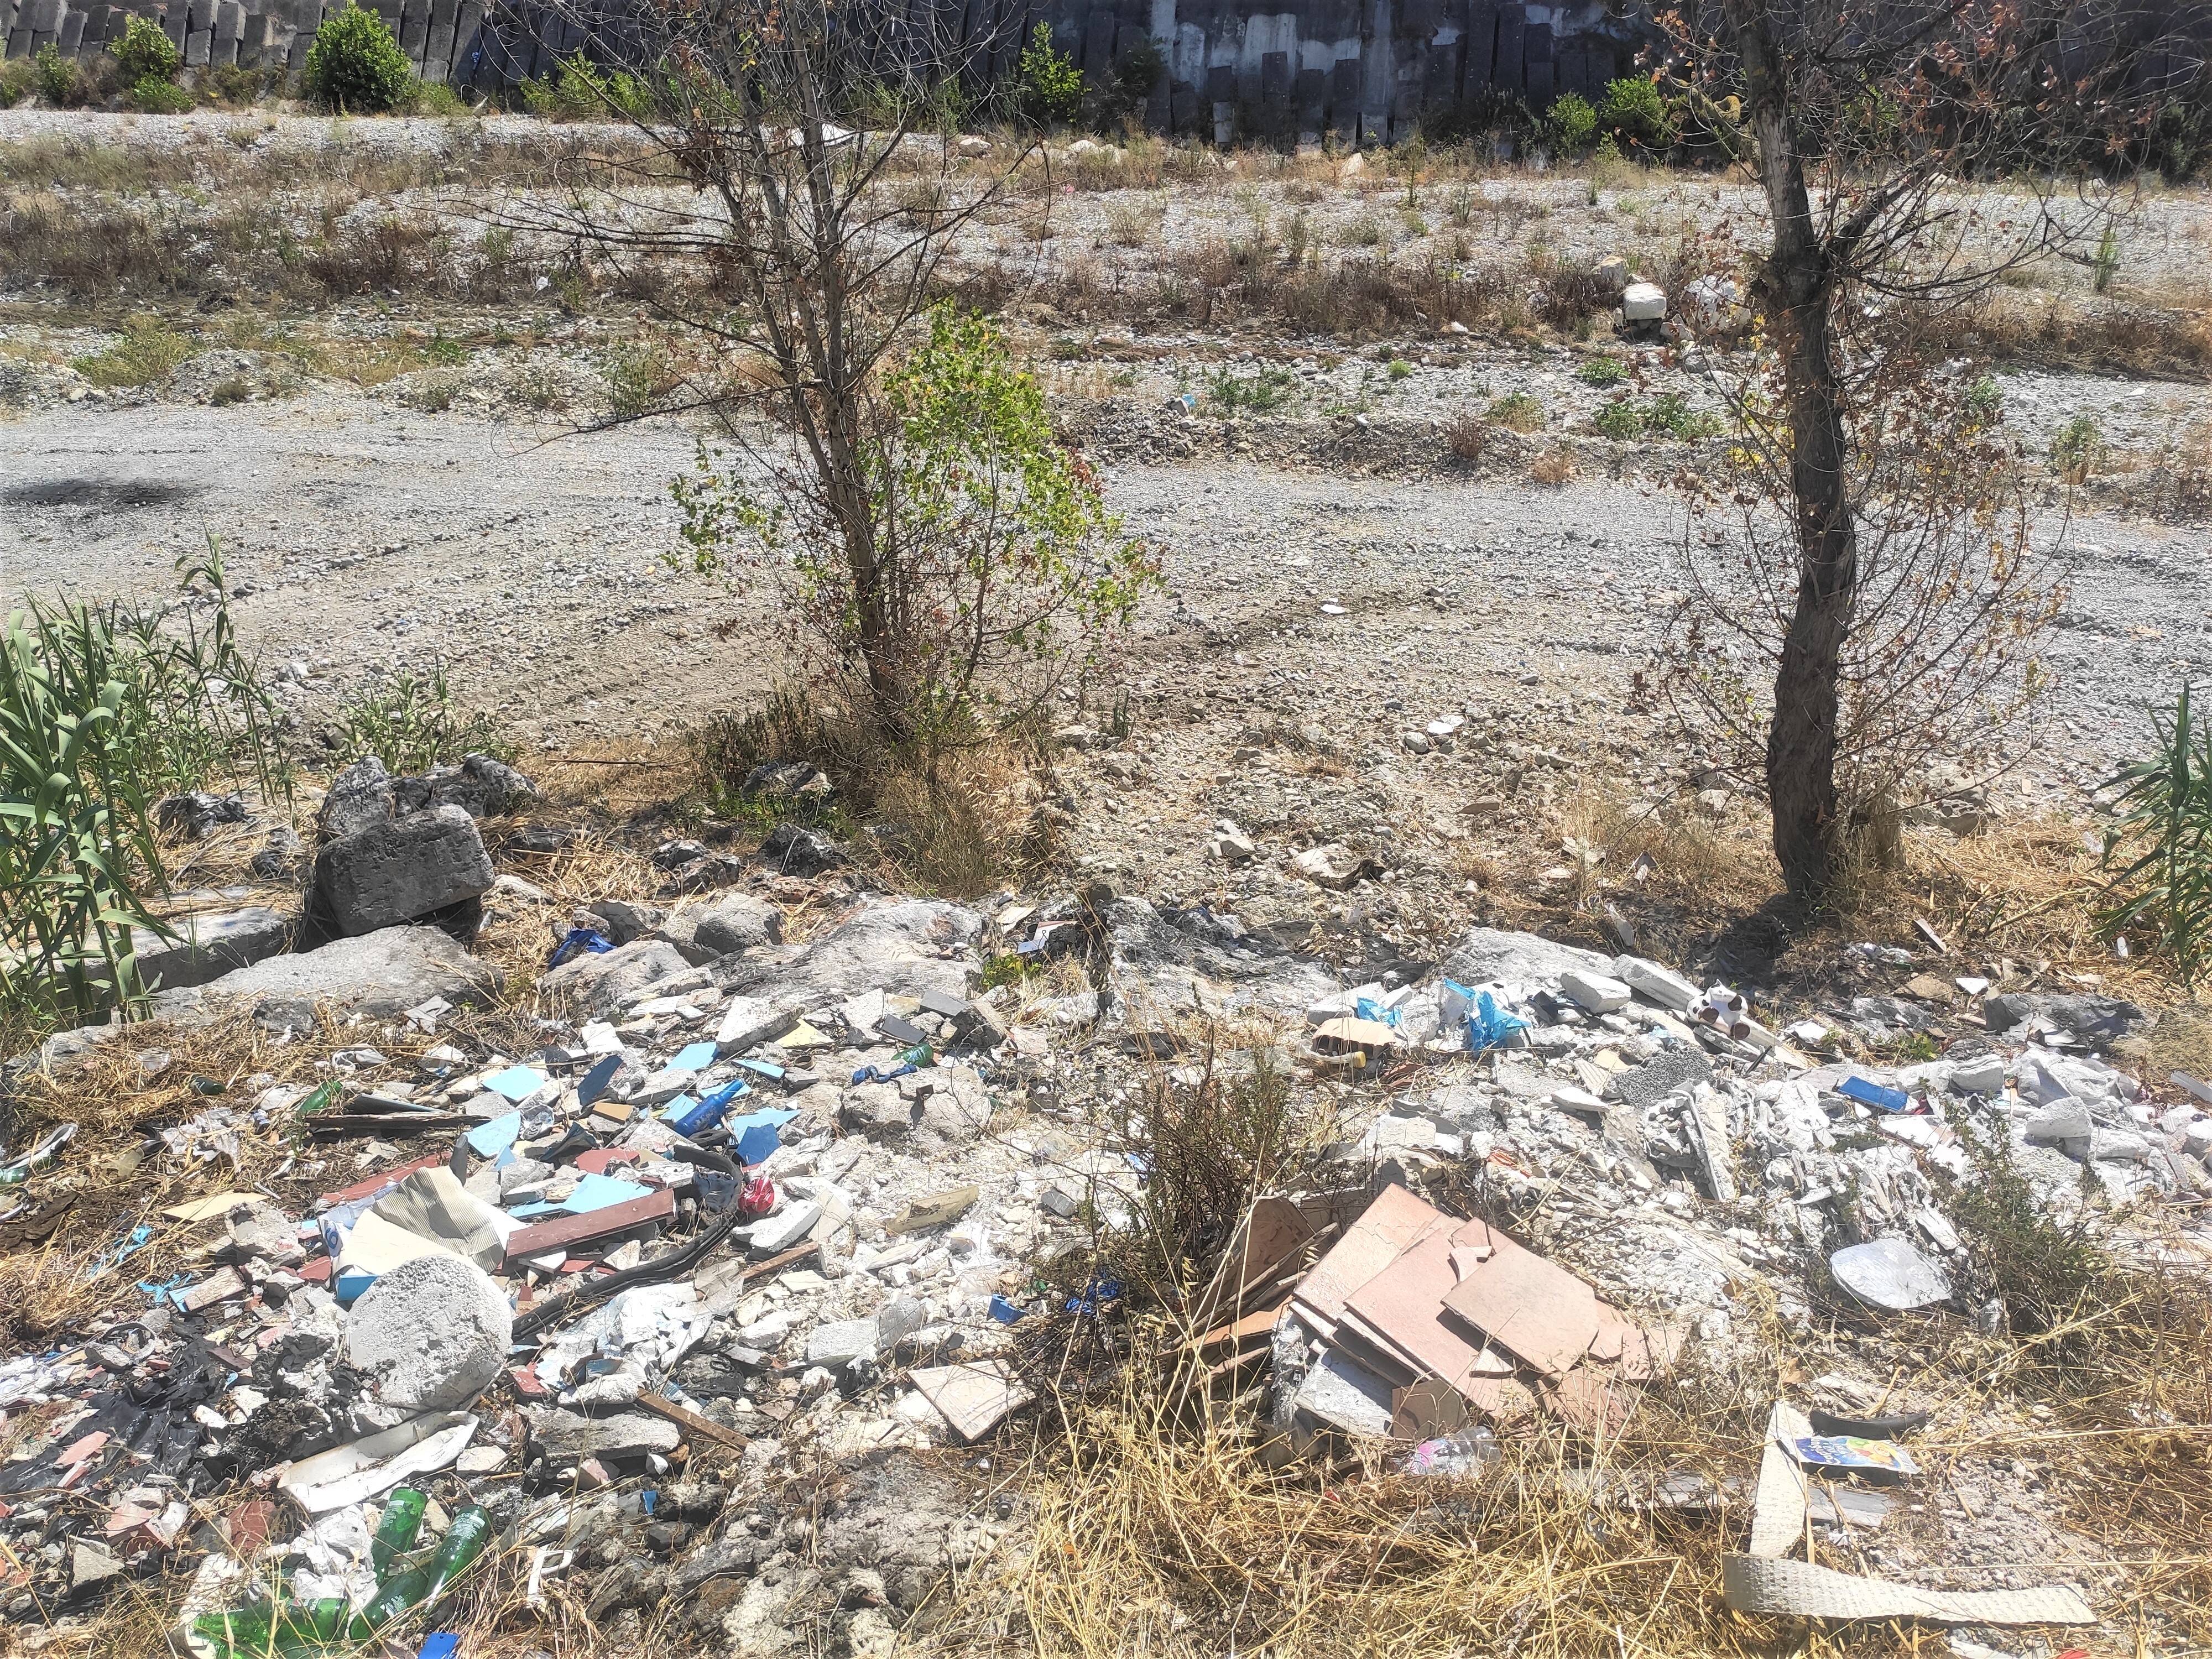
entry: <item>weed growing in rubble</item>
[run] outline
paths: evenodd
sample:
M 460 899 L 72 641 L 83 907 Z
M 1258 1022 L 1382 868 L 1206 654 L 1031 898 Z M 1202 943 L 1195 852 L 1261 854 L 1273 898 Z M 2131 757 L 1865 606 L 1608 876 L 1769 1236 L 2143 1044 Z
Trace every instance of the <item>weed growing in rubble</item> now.
M 1545 421 L 1543 406 L 1536 398 L 1526 392 L 1514 392 L 1495 400 L 1486 412 L 1488 420 L 1516 433 L 1528 434 L 1541 429 Z
M 2106 787 L 2117 791 L 2102 853 L 2113 899 L 2099 920 L 2111 933 L 2145 927 L 2153 932 L 2186 984 L 2195 984 L 2212 955 L 2212 720 L 2196 715 L 2191 686 L 2184 684 L 2172 712 L 2152 711 L 2152 753 L 2120 767 Z
M 348 757 L 374 756 L 393 774 L 419 772 L 477 753 L 508 761 L 515 751 L 495 720 L 483 712 L 464 713 L 456 707 L 443 663 L 434 663 L 427 676 L 402 671 L 346 699 L 338 711 L 332 746 Z

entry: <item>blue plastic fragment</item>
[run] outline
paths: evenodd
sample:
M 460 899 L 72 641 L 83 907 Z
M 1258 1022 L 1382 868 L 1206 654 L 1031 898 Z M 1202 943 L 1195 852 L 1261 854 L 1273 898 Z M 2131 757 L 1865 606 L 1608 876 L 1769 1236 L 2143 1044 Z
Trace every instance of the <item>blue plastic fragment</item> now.
M 1891 1113 L 1905 1111 L 1911 1103 L 1910 1096 L 1903 1091 L 1883 1087 L 1867 1079 L 1855 1076 L 1845 1079 L 1838 1087 L 1838 1092 L 1847 1097 Z
M 595 930 L 586 927 L 571 927 L 551 953 L 548 966 L 556 967 L 580 955 L 605 953 L 615 948 L 612 943 Z
M 1468 1018 L 1469 1050 L 1478 1053 L 1504 1045 L 1516 1032 L 1528 1029 L 1531 1022 L 1500 1010 L 1490 992 L 1479 992 Z
M 732 1062 L 738 1066 L 767 1080 L 781 1082 L 787 1073 L 782 1066 L 768 1061 L 746 1059 L 739 1059 Z
M 890 1082 L 915 1073 L 918 1069 L 911 1061 L 889 1068 L 872 1064 L 857 1069 L 852 1075 L 851 1083 L 855 1085 L 866 1083 Z
M 430 1634 L 425 1639 L 418 1653 L 418 1659 L 457 1659 L 459 1651 L 461 1638 L 457 1632 L 441 1632 Z
M 513 1146 L 521 1133 L 521 1115 L 520 1112 L 511 1112 L 489 1120 L 469 1130 L 465 1138 L 471 1150 L 479 1156 L 495 1158 Z
M 1399 1026 L 1401 1019 L 1400 1011 L 1394 1008 L 1387 1009 L 1374 999 L 1363 997 L 1357 1000 L 1355 1005 L 1355 1014 L 1359 1019 L 1382 1024 L 1395 1029 Z
M 648 1488 L 642 1491 L 640 1495 L 641 1508 L 643 1515 L 650 1519 L 654 1515 L 658 1495 L 656 1490 Z
M 999 1322 L 1010 1325 L 1026 1316 L 1027 1310 L 1018 1307 L 1002 1294 L 994 1294 L 990 1301 L 988 1310 L 990 1316 Z
M 1086 1313 L 1104 1304 L 1118 1299 L 1123 1292 L 1122 1282 L 1117 1279 L 1093 1279 L 1081 1295 L 1070 1299 L 1066 1304 L 1066 1311 L 1073 1313 Z
M 690 1072 L 702 1071 L 714 1063 L 716 1054 L 716 1044 L 709 1041 L 700 1041 L 688 1045 L 669 1062 L 667 1069 L 672 1071 Z
M 741 1164 L 754 1165 L 763 1162 L 780 1147 L 780 1128 L 797 1115 L 795 1109 L 764 1107 L 745 1115 L 727 1120 L 726 1126 L 732 1137 L 732 1153 Z

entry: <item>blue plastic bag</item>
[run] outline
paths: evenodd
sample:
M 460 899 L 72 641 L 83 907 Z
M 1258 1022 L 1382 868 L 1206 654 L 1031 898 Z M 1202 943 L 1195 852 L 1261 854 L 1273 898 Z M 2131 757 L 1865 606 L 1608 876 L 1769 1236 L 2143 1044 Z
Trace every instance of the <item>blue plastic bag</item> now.
M 1500 1010 L 1489 991 L 1478 993 L 1468 1018 L 1469 1050 L 1477 1053 L 1504 1046 L 1515 1032 L 1528 1029 L 1531 1022 Z
M 1400 1011 L 1395 1008 L 1388 1009 L 1371 998 L 1360 998 L 1356 1000 L 1355 1012 L 1358 1018 L 1383 1024 L 1395 1029 L 1400 1025 Z
M 596 931 L 586 927 L 572 927 L 553 951 L 548 967 L 556 967 L 580 954 L 610 952 L 615 948 L 610 941 Z

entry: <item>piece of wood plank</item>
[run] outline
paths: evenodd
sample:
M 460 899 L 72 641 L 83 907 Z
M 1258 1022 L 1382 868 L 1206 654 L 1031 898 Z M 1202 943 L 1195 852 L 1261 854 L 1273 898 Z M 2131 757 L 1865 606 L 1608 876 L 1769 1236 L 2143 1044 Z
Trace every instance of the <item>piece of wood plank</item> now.
M 565 1216 L 518 1231 L 508 1238 L 504 1260 L 508 1263 L 561 1250 L 565 1251 L 580 1243 L 611 1237 L 631 1230 L 672 1218 L 675 1210 L 674 1193 L 664 1188 L 644 1196 L 580 1215 Z
M 735 1431 L 728 1429 L 659 1395 L 650 1392 L 640 1392 L 636 1403 L 642 1408 L 672 1423 L 690 1434 L 735 1449 L 743 1449 L 750 1444 L 748 1437 Z

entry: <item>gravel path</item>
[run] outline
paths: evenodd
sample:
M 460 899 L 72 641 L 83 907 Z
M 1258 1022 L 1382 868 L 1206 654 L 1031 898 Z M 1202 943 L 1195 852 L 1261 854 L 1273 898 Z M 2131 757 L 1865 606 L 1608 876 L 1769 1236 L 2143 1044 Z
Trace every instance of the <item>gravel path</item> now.
M 782 664 L 762 603 L 659 562 L 678 544 L 666 480 L 689 465 L 690 434 L 665 422 L 543 443 L 512 424 L 394 409 L 349 393 L 319 392 L 282 404 L 50 409 L 0 425 L 0 587 L 8 592 L 159 592 L 173 559 L 216 535 L 226 547 L 246 639 L 276 659 L 309 665 L 311 705 L 381 672 L 444 660 L 460 690 L 550 742 L 673 726 L 762 687 Z M 1662 489 L 1601 481 L 1548 489 L 1507 480 L 1362 479 L 1198 459 L 1183 465 L 1114 468 L 1112 494 L 1134 529 L 1168 549 L 1172 593 L 1147 605 L 1137 674 L 1139 699 L 1166 714 L 1222 707 L 1393 730 L 1475 702 L 1504 728 L 1616 720 L 1668 604 L 1682 510 Z M 2140 726 L 2139 702 L 2206 670 L 2211 597 L 2201 531 L 2082 517 L 2065 532 L 2074 596 L 2048 653 L 2062 684 L 2030 775 L 2040 785 L 2092 781 Z M 1674 758 L 1662 750 L 1640 767 L 1655 775 Z M 713 633 L 734 620 L 736 644 Z

